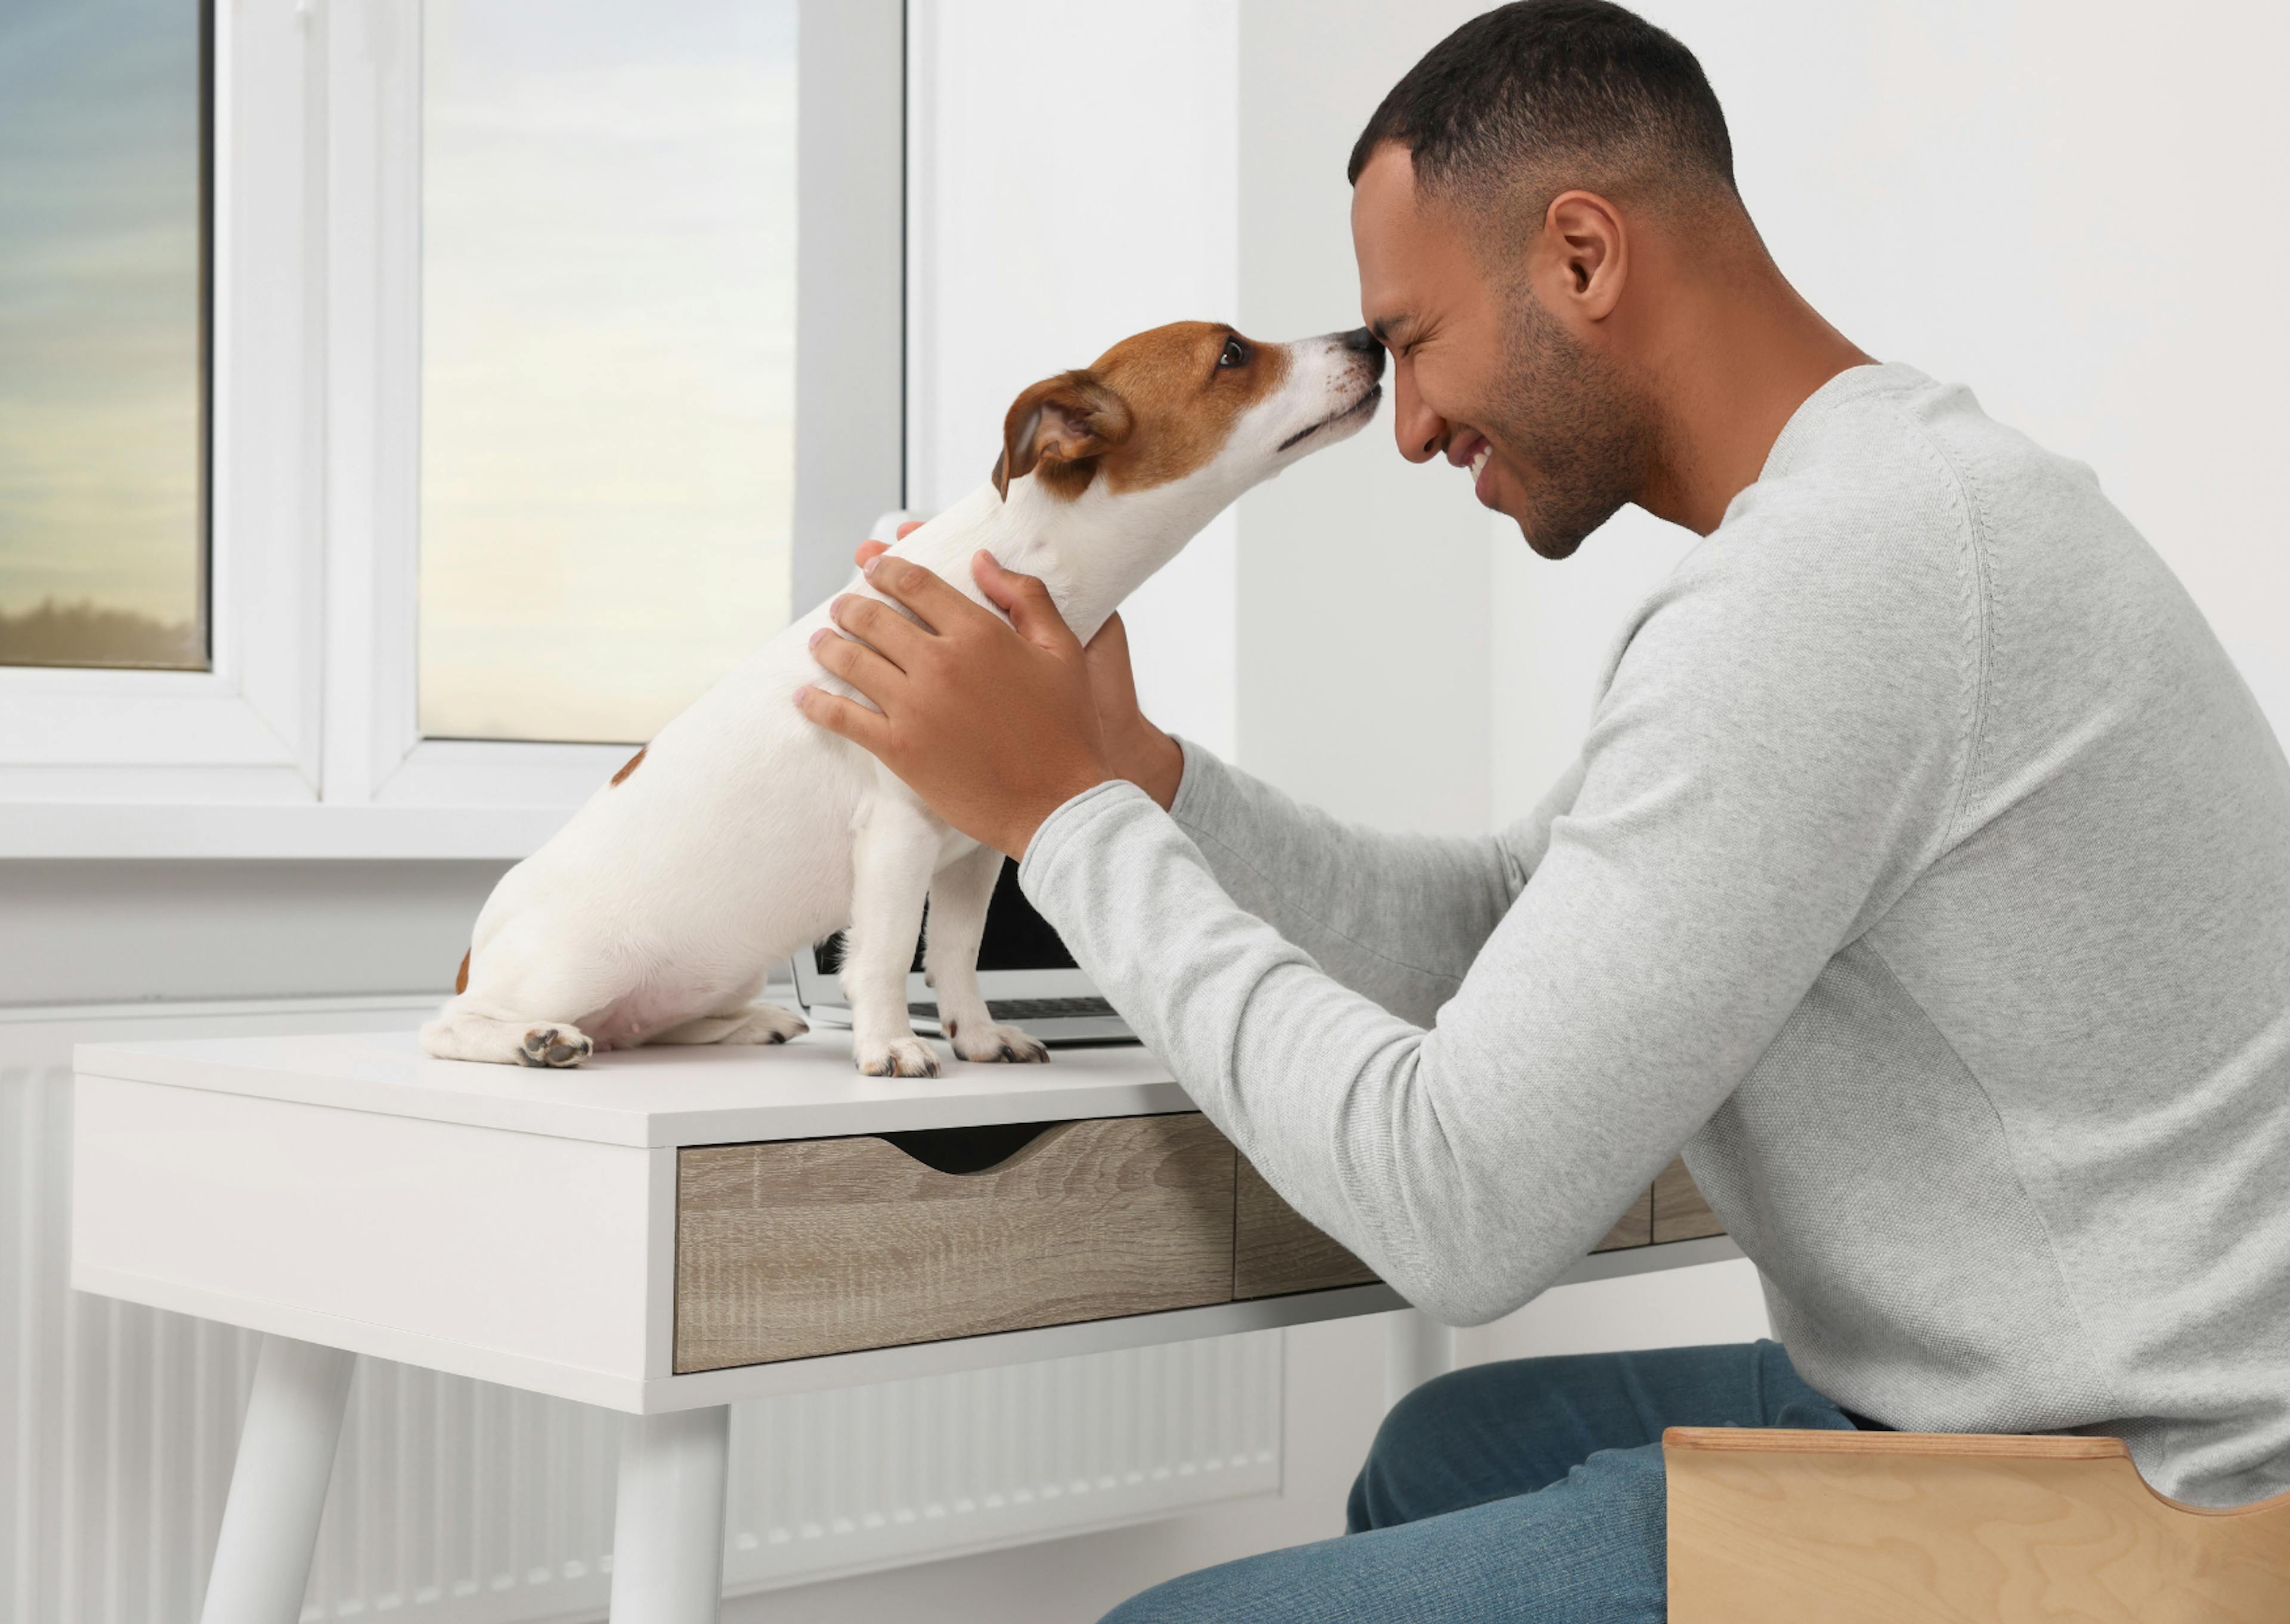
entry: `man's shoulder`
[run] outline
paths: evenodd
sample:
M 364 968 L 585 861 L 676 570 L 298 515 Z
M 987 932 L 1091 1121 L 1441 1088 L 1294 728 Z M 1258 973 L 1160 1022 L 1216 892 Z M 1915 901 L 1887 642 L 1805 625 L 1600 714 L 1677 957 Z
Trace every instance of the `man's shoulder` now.
M 1731 621 L 1888 621 L 1906 628 L 1933 614 L 1951 620 L 1963 612 L 1976 571 L 1972 521 L 1960 486 L 1944 465 L 1920 457 L 1911 447 L 1836 455 L 1760 481 L 1736 498 L 1723 524 L 1684 558 L 1659 597 L 1718 599 Z
M 1872 375 L 1846 394 L 1832 396 L 1837 380 L 1806 403 L 1777 439 L 1760 477 L 1737 495 L 1712 540 L 1756 543 L 1768 553 L 1806 548 L 1837 564 L 1895 556 L 1901 548 L 1955 543 L 1971 521 L 1965 496 L 1966 440 L 1979 438 L 1975 424 L 1988 424 L 1966 389 L 1941 384 L 1907 367 L 1854 369 Z
M 1683 577 L 1787 600 L 1807 592 L 1830 604 L 1848 600 L 1910 616 L 1918 599 L 1949 616 L 1972 612 L 1990 552 L 2000 542 L 2042 545 L 2042 533 L 2068 524 L 2086 527 L 2112 516 L 2089 471 L 1989 417 L 1965 386 L 1939 382 L 1910 367 L 1862 367 L 1823 388 L 1785 428 L 1759 478 L 1737 495 L 1718 528 L 1685 561 Z
M 1774 537 L 1775 544 L 1864 534 L 1899 548 L 1975 540 L 2031 516 L 2099 511 L 2107 508 L 2090 468 L 2054 452 L 1986 412 L 1967 386 L 1937 380 L 1913 368 L 1896 364 L 1853 369 L 1815 392 L 1782 432 L 1758 480 L 1740 492 L 1719 530 Z
M 1723 521 L 1641 605 L 1616 647 L 1616 669 L 1636 652 L 1698 669 L 1749 660 L 1782 684 L 1860 684 L 1949 717 L 1961 716 L 1977 662 L 1982 613 L 1977 536 L 1965 477 L 1944 439 L 1950 391 L 1907 368 L 1887 368 L 1790 425 L 1761 478 L 1734 499 Z

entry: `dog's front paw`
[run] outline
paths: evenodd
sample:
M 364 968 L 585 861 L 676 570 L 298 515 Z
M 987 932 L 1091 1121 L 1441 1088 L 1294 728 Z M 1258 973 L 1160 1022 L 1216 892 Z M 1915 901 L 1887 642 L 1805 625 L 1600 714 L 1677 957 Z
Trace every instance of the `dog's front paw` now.
M 940 1074 L 938 1056 L 926 1041 L 910 1035 L 889 1039 L 861 1038 L 854 1041 L 854 1058 L 858 1069 L 865 1075 L 877 1076 L 933 1077 Z
M 1050 1053 L 1043 1044 L 1015 1026 L 985 1020 L 974 1022 L 948 1023 L 948 1036 L 957 1056 L 967 1062 L 1046 1063 Z
M 578 1065 L 593 1052 L 592 1040 L 572 1026 L 537 1026 L 527 1030 L 520 1041 L 518 1059 L 522 1065 L 546 1068 L 567 1068 Z

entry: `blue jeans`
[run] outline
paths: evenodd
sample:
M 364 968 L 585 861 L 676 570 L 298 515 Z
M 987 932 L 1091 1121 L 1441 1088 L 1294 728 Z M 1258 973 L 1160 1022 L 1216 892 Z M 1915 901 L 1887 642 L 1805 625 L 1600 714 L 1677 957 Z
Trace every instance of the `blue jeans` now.
M 1750 1344 L 1521 1360 L 1470 1367 L 1424 1385 L 1397 1405 L 1382 1423 L 1349 1498 L 1346 1536 L 1226 1564 L 1163 1583 L 1114 1610 L 1104 1624 L 1662 1624 L 1666 1612 L 1665 1486 L 1660 1438 L 1666 1426 L 1781 1427 L 1852 1430 L 1854 1423 L 1799 1378 L 1778 1343 Z

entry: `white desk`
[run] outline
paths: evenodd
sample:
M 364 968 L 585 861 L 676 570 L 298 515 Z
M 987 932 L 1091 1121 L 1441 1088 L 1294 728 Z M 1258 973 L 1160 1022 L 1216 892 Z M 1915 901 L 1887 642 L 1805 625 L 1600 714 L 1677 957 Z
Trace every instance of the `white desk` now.
M 685 1148 L 1189 1112 L 1191 1102 L 1151 1055 L 1134 1048 L 1060 1051 L 1046 1068 L 954 1064 L 937 1080 L 860 1077 L 839 1036 L 771 1049 L 662 1049 L 604 1055 L 574 1071 L 546 1071 L 436 1060 L 420 1053 L 411 1033 L 83 1045 L 77 1054 L 72 1283 L 77 1288 L 267 1332 L 205 1607 L 206 1624 L 290 1624 L 299 1614 L 354 1357 L 367 1354 L 624 1412 L 613 1586 L 616 1624 L 694 1624 L 717 1617 L 728 1412 L 733 1400 L 1406 1308 L 1388 1286 L 1354 1285 L 717 1369 L 677 1369 L 678 1156 Z M 1570 1281 L 1739 1255 L 1722 1237 L 1603 1253 L 1584 1261 Z M 1409 1310 L 1392 1332 L 1394 1396 L 1446 1365 L 1447 1334 Z

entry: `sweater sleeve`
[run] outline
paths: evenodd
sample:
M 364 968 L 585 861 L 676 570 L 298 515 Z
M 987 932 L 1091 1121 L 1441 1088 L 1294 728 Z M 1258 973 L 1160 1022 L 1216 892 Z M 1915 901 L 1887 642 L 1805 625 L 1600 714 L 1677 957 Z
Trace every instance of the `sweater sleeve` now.
M 1101 784 L 1053 813 L 1026 852 L 1021 882 L 1091 974 L 1214 1121 L 1288 1200 L 1420 1306 L 1453 1323 L 1480 1323 L 1529 1300 L 1586 1251 L 1757 1062 L 1830 957 L 1886 908 L 1945 838 L 1973 726 L 1970 640 L 1962 583 L 1893 569 L 1880 535 L 1831 548 L 1818 535 L 1758 547 L 1749 526 L 1724 547 L 1698 548 L 1629 628 L 1586 739 L 1580 790 L 1548 828 L 1548 851 L 1485 939 L 1455 993 L 1427 1024 L 1381 1007 L 1235 898 L 1195 837 L 1133 785 Z M 1285 836 L 1309 849 L 1283 876 L 1327 876 L 1345 860 L 1343 837 L 1309 819 L 1290 819 Z M 1474 881 L 1445 893 L 1484 910 L 1504 884 L 1483 856 Z
M 1170 815 L 1193 843 L 1227 896 L 1307 952 L 1332 979 L 1397 1014 L 1424 1024 L 1458 988 L 1469 964 L 1525 884 L 1547 844 L 1549 824 L 1580 784 L 1579 766 L 1566 772 L 1527 817 L 1495 836 L 1445 836 L 1384 832 L 1340 821 L 1235 769 L 1190 740 L 1181 740 L 1185 769 Z

